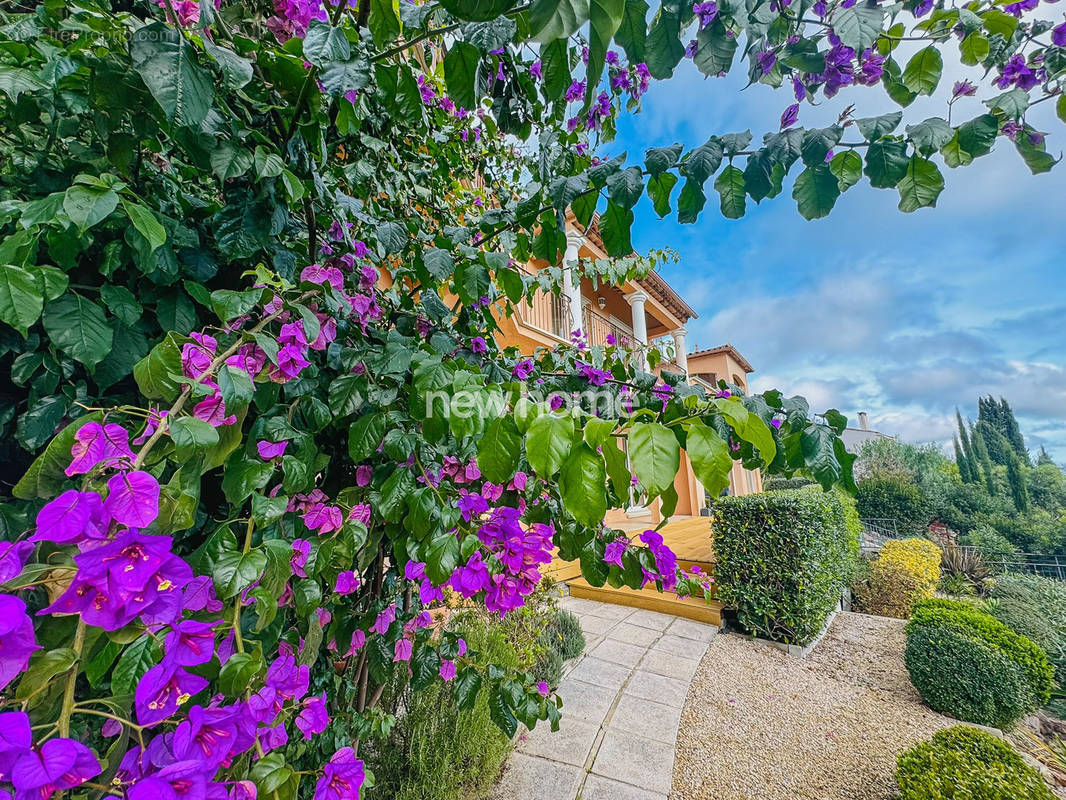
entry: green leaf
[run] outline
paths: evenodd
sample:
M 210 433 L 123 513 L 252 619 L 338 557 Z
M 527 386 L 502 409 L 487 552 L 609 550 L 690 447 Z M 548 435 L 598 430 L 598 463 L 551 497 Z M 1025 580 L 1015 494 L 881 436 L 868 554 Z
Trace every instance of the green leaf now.
M 828 426 L 812 424 L 802 431 L 800 437 L 801 451 L 806 468 L 822 486 L 826 490 L 830 489 L 836 481 L 840 479 L 842 472 L 840 464 L 836 457 L 834 445 L 836 437 Z
M 39 651 L 33 654 L 26 670 L 22 673 L 14 699 L 28 701 L 30 708 L 36 704 L 29 700 L 35 695 L 38 702 L 44 698 L 39 693 L 58 676 L 70 671 L 78 661 L 78 653 L 69 647 L 46 651 Z
M 459 563 L 460 551 L 459 541 L 455 533 L 443 532 L 434 537 L 430 542 L 426 555 L 426 575 L 436 585 L 443 585 L 448 579 Z
M 607 186 L 610 200 L 625 209 L 630 209 L 636 204 L 644 190 L 643 176 L 639 167 L 630 167 L 613 174 L 607 178 Z
M 594 449 L 599 447 L 612 437 L 614 431 L 617 426 L 617 420 L 592 417 L 586 420 L 582 438 L 588 445 Z
M 408 238 L 408 230 L 406 226 L 398 222 L 383 222 L 377 226 L 375 233 L 379 243 L 384 249 L 386 256 L 399 252 L 406 246 Z
M 944 119 L 934 117 L 925 120 L 915 125 L 906 127 L 906 134 L 918 151 L 924 155 L 929 155 L 937 151 L 951 140 L 954 135 L 954 130 Z
M 91 369 L 108 354 L 112 347 L 113 333 L 102 309 L 94 303 L 76 294 L 70 293 L 46 305 L 43 315 L 43 325 L 53 344 L 73 358 Z
M 155 22 L 135 30 L 130 36 L 130 50 L 134 67 L 165 114 L 167 118 L 187 127 L 196 128 L 205 120 L 213 100 L 213 88 L 211 74 L 198 65 L 193 47 L 183 35 L 161 22 Z
M 615 35 L 615 40 L 619 46 L 623 48 L 629 61 L 634 64 L 645 61 L 645 45 L 647 37 L 647 13 L 650 5 L 644 0 L 626 0 L 622 21 Z
M 912 56 L 903 72 L 902 82 L 908 89 L 917 94 L 931 95 L 939 83 L 943 68 L 943 62 L 941 54 L 936 46 L 930 45 Z
M 566 39 L 554 40 L 541 49 L 542 70 L 544 77 L 543 91 L 548 100 L 557 100 L 563 97 L 572 80 L 570 69 Z
M 791 195 L 796 200 L 799 212 L 807 220 L 822 218 L 828 215 L 840 194 L 838 180 L 825 163 L 810 166 L 803 170 L 797 178 Z
M 211 153 L 210 160 L 213 172 L 224 182 L 242 176 L 251 169 L 254 163 L 253 153 L 239 144 L 229 141 L 224 141 Z
M 370 79 L 370 63 L 365 57 L 359 57 L 351 60 L 328 64 L 320 73 L 320 79 L 326 92 L 334 97 L 341 96 L 352 91 L 360 91 L 368 86 Z
M 1056 104 L 1056 112 L 1058 117 L 1061 121 L 1066 122 L 1066 94 L 1063 94 L 1058 100 Z
M 28 330 L 40 318 L 44 305 L 44 297 L 32 273 L 15 266 L 0 265 L 0 320 L 14 328 L 26 337 Z
M 188 339 L 171 332 L 140 361 L 134 365 L 133 372 L 135 380 L 142 395 L 149 399 L 171 402 L 176 398 L 181 389 L 181 382 L 173 376 L 182 374 L 181 354 L 182 346 Z
M 566 508 L 574 518 L 586 526 L 597 527 L 601 526 L 607 510 L 606 489 L 606 468 L 602 457 L 587 444 L 581 443 L 571 451 L 563 466 L 559 480 L 560 491 Z
M 717 18 L 712 24 L 700 30 L 697 36 L 698 48 L 693 60 L 697 68 L 705 75 L 714 76 L 727 72 L 731 69 L 738 45 L 736 36 L 731 34 L 723 24 L 721 19 Z
M 285 170 L 285 163 L 278 154 L 269 150 L 262 146 L 256 146 L 254 153 L 254 162 L 256 174 L 260 177 L 265 178 L 277 177 L 283 174 Z
M 706 202 L 706 197 L 702 184 L 688 177 L 686 180 L 678 199 L 678 223 L 683 224 L 690 224 L 695 222 L 702 211 Z M 665 174 L 659 177 L 674 177 L 671 175 Z M 669 212 L 668 204 L 664 212 Z
M 350 45 L 342 28 L 331 26 L 327 21 L 311 20 L 303 40 L 303 54 L 305 59 L 319 68 L 328 62 L 340 62 L 347 61 L 351 55 Z M 370 11 L 371 15 L 370 26 L 377 44 L 382 44 L 374 30 L 374 13 L 380 0 L 373 0 Z M 391 12 L 391 1 L 388 8 Z M 398 20 L 396 26 L 398 33 Z
M 43 294 L 45 302 L 54 300 L 63 295 L 69 285 L 69 279 L 66 273 L 56 267 L 46 266 L 34 266 L 29 268 L 35 279 L 39 288 Z
M 282 787 L 289 783 L 292 776 L 292 768 L 287 765 L 283 753 L 275 751 L 257 760 L 251 768 L 250 773 L 252 779 L 256 785 L 259 796 L 273 800 L 274 795 L 280 795 Z M 284 793 L 287 798 L 290 793 Z
M 328 403 L 330 409 L 336 417 L 344 417 L 354 413 L 359 410 L 365 401 L 363 390 L 366 381 L 361 376 L 351 375 L 341 375 L 330 384 L 328 394 Z
M 715 497 L 730 484 L 730 474 L 733 464 L 728 444 L 720 437 L 716 431 L 702 423 L 697 421 L 688 428 L 686 443 L 686 451 L 692 464 L 695 475 L 710 496 Z
M 526 451 L 527 459 L 538 476 L 545 479 L 552 477 L 560 469 L 570 450 L 574 437 L 574 425 L 571 417 L 562 417 L 551 414 L 543 414 L 535 419 L 530 425 L 526 437 Z
M 855 150 L 847 150 L 835 155 L 829 164 L 830 171 L 837 177 L 839 187 L 843 192 L 857 183 L 861 179 L 863 164 L 861 156 Z
M 910 160 L 905 175 L 898 184 L 898 189 L 900 196 L 899 209 L 904 212 L 911 212 L 923 207 L 935 207 L 937 199 L 944 187 L 944 180 L 937 167 L 932 161 L 915 155 Z
M 833 17 L 833 29 L 843 45 L 860 52 L 874 45 L 881 33 L 884 14 L 882 8 L 876 5 L 868 5 L 863 2 L 858 2 L 848 8 L 837 8 Z
M 517 731 L 517 720 L 507 702 L 507 696 L 501 686 L 495 686 L 490 694 L 488 703 L 490 720 L 509 738 L 513 737 Z
M 64 211 L 80 230 L 84 231 L 107 218 L 116 208 L 120 199 L 118 194 L 111 189 L 75 184 L 67 189 L 64 195 L 63 206 Z
M 227 552 L 220 556 L 214 565 L 211 574 L 219 598 L 225 600 L 234 597 L 253 583 L 261 576 L 267 565 L 267 556 L 262 551 L 253 550 L 246 553 L 235 551 Z
M 659 12 L 649 29 L 646 41 L 646 62 L 652 77 L 661 80 L 671 77 L 673 72 L 684 56 L 685 46 L 680 40 L 680 21 L 678 15 L 661 6 Z
M 744 172 L 730 163 L 719 175 L 715 181 L 714 186 L 720 197 L 721 212 L 726 218 L 737 219 L 743 217 L 746 209 L 746 196 Z
M 647 150 L 645 154 L 645 163 L 648 173 L 652 176 L 657 176 L 676 165 L 683 148 L 681 144 L 676 143 L 668 147 L 652 148 Z
M 159 663 L 162 657 L 162 653 L 154 638 L 146 634 L 136 639 L 124 650 L 119 658 L 111 675 L 111 691 L 113 695 L 120 696 L 134 694 L 137 684 L 142 676 L 152 667 Z
M 1027 126 L 1024 130 L 1018 133 L 1015 138 L 1015 147 L 1034 176 L 1046 172 L 1053 168 L 1057 161 L 1053 156 L 1046 152 L 1043 134 L 1038 134 Z M 1033 142 L 1036 136 L 1036 143 Z
M 628 440 L 628 450 L 633 470 L 642 485 L 651 497 L 657 496 L 672 485 L 680 465 L 680 447 L 676 438 L 669 429 L 658 423 L 635 423 L 630 430 Z
M 207 448 L 219 443 L 219 432 L 207 422 L 191 416 L 184 416 L 171 421 L 169 426 L 170 434 L 179 452 L 191 450 L 197 448 Z
M 459 670 L 454 682 L 454 690 L 457 707 L 461 710 L 469 710 L 473 708 L 482 685 L 482 677 L 479 671 L 473 666 L 464 666 Z
M 255 656 L 249 653 L 238 652 L 232 654 L 222 667 L 219 677 L 219 688 L 223 694 L 229 697 L 240 697 L 249 686 L 252 680 L 260 671 L 263 663 Z
M 909 161 L 906 143 L 902 141 L 882 140 L 873 142 L 868 149 L 866 159 L 866 165 L 864 171 L 870 181 L 871 186 L 878 188 L 894 188 L 906 174 Z
M 670 194 L 679 179 L 673 173 L 665 172 L 648 180 L 647 193 L 652 202 L 655 213 L 661 218 L 670 213 Z
M 381 413 L 373 413 L 360 416 L 349 429 L 348 449 L 352 461 L 358 464 L 376 453 L 386 432 L 385 415 Z
M 860 118 L 855 121 L 861 135 L 872 142 L 894 131 L 900 123 L 903 115 L 901 111 L 896 111 L 876 117 Z
M 216 376 L 220 392 L 227 409 L 234 412 L 239 408 L 247 405 L 252 399 L 254 392 L 254 388 L 252 380 L 248 373 L 239 367 L 223 364 L 218 370 Z
M 149 209 L 142 205 L 134 203 L 122 198 L 122 205 L 130 220 L 136 228 L 148 242 L 152 252 L 166 242 L 166 231 Z
M 41 81 L 29 70 L 17 68 L 8 64 L 2 64 L 0 68 L 0 90 L 13 100 L 17 101 L 20 95 L 25 92 L 31 92 L 49 89 L 46 84 Z
M 990 54 L 990 46 L 988 38 L 976 31 L 968 34 L 960 44 L 960 50 L 962 63 L 971 66 L 975 66 L 984 60 Z
M 625 10 L 625 0 L 589 0 L 589 19 L 587 76 L 590 84 L 598 83 L 603 71 L 605 57 L 612 40 L 622 21 Z M 594 93 L 590 87 L 586 94 L 585 109 L 589 108 L 593 101 Z M 638 199 L 641 192 L 637 192 Z
M 1012 119 L 1018 119 L 1023 115 L 1030 105 L 1029 93 L 1021 89 L 1015 88 L 983 102 L 993 111 L 1000 111 Z
M 477 48 L 470 44 L 460 41 L 453 44 L 444 59 L 444 77 L 449 96 L 460 107 L 471 109 L 477 107 L 477 98 L 475 92 L 475 81 L 481 54 Z
M 478 450 L 477 461 L 479 468 L 486 479 L 498 484 L 505 484 L 513 477 L 518 465 L 522 438 L 512 416 L 502 416 L 489 423 L 484 434 L 478 441 Z
M 631 486 L 631 475 L 625 453 L 618 444 L 616 440 L 612 437 L 603 442 L 601 446 L 601 451 L 606 463 L 607 471 L 613 485 L 618 502 L 627 503 Z
M 612 201 L 608 201 L 607 207 L 600 219 L 600 232 L 606 250 L 609 256 L 616 257 L 623 257 L 633 254 L 633 248 L 630 237 L 634 216 L 632 209 L 623 208 Z
M 997 9 L 989 9 L 980 15 L 983 20 L 985 29 L 992 35 L 999 34 L 1005 39 L 1009 41 L 1017 28 L 1018 24 L 1018 19 L 1011 15 Z
M 706 142 L 690 151 L 681 162 L 679 170 L 680 174 L 697 182 L 702 185 L 719 167 L 723 158 L 723 145 L 717 139 L 711 138 Z
M 588 21 L 590 12 L 590 0 L 535 0 L 529 11 L 529 32 L 531 37 L 537 41 L 546 44 L 554 40 L 567 38 Z M 493 2 L 484 3 L 480 0 L 465 0 L 469 5 L 481 7 L 492 6 Z M 504 0 L 495 0 L 496 5 Z M 498 15 L 494 13 L 491 17 L 484 17 L 488 19 Z M 488 7 L 484 13 L 488 13 Z
M 223 87 L 231 91 L 242 88 L 252 80 L 253 74 L 252 63 L 229 49 L 218 45 L 211 41 L 209 37 L 203 37 L 201 42 L 205 50 L 217 63 L 223 75 Z
M 240 291 L 221 289 L 210 293 L 212 308 L 218 317 L 224 322 L 249 313 L 255 308 L 262 298 L 263 294 L 263 289 L 255 289 Z

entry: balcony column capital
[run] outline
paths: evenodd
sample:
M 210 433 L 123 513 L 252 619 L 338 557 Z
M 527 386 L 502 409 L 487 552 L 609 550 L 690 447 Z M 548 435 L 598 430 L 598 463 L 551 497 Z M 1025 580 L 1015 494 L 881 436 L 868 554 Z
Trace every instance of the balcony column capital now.
M 632 328 L 639 348 L 638 363 L 641 369 L 647 369 L 647 362 L 645 352 L 648 344 L 647 327 L 645 315 L 645 303 L 650 297 L 642 291 L 638 290 L 629 294 L 625 295 L 625 299 L 632 309 Z

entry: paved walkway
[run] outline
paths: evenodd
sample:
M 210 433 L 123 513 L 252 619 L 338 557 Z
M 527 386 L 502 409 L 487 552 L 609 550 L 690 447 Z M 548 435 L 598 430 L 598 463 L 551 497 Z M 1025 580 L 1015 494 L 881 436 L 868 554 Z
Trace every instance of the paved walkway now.
M 716 627 L 649 611 L 567 597 L 560 604 L 580 618 L 587 642 L 584 656 L 570 663 L 558 690 L 564 701 L 560 730 L 553 734 L 546 722 L 521 737 L 491 797 L 498 800 L 665 800 L 671 789 L 675 745 L 682 708 L 700 660 L 717 631 Z

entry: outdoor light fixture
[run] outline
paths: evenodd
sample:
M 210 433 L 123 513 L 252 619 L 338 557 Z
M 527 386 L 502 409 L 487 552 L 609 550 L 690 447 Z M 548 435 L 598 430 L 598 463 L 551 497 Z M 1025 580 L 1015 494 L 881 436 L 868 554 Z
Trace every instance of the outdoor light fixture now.
M 597 302 L 598 306 L 602 311 L 605 307 L 606 303 L 605 297 L 599 296 L 601 297 L 597 297 Z

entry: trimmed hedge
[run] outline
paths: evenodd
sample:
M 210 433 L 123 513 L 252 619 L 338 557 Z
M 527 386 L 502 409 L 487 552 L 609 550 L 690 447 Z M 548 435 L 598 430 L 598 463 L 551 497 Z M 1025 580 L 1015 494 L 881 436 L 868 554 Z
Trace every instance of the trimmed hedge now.
M 912 682 L 926 704 L 935 711 L 949 714 L 964 721 L 1004 728 L 1009 727 L 1024 714 L 1030 694 L 1020 670 L 1010 659 L 990 645 L 973 636 L 968 636 L 944 626 L 923 625 L 908 631 L 905 661 Z
M 1044 650 L 1028 638 L 1017 633 L 991 615 L 984 613 L 961 601 L 936 598 L 922 601 L 916 605 L 912 619 L 908 626 L 908 633 L 913 629 L 923 627 L 947 628 L 965 636 L 978 639 L 998 651 L 1018 667 L 1027 691 L 1026 711 L 1044 706 L 1049 701 L 1054 682 L 1054 671 Z
M 803 489 L 735 497 L 722 497 L 715 502 L 713 529 L 716 583 L 720 600 L 735 610 L 738 624 L 747 632 L 791 644 L 805 645 L 820 632 L 853 575 L 858 558 L 861 526 L 851 500 L 836 492 L 823 492 L 819 489 Z
M 896 520 L 899 533 L 906 536 L 921 536 L 927 533 L 928 526 L 935 516 L 928 499 L 920 488 L 910 481 L 899 478 L 875 478 L 858 483 L 856 494 L 856 502 L 859 515 L 863 518 L 879 518 Z
M 931 739 L 898 756 L 896 778 L 900 788 L 901 800 L 1023 800 L 1054 800 L 1054 796 L 1038 771 L 1027 765 L 1009 744 L 982 731 L 964 726 L 958 726 L 937 732 Z

